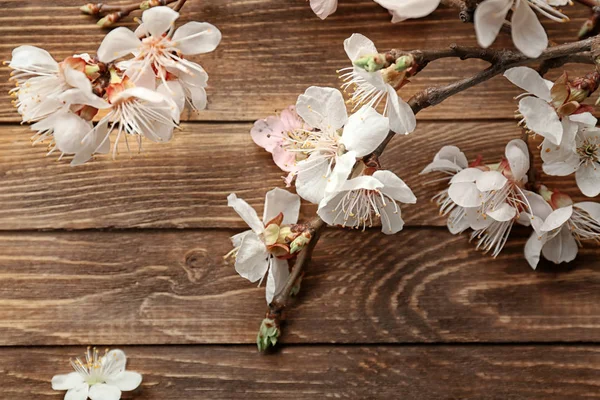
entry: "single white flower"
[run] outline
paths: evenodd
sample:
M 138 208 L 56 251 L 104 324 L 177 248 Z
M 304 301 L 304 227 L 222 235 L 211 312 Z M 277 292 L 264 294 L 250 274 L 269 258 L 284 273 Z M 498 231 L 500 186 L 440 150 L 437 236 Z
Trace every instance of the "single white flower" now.
M 586 122 L 575 124 L 576 131 L 569 131 L 569 134 L 564 136 L 560 146 L 555 145 L 547 140 L 544 140 L 542 144 L 541 157 L 544 162 L 543 169 L 546 174 L 556 176 L 566 176 L 575 173 L 577 185 L 584 195 L 590 197 L 594 197 L 600 195 L 600 129 L 595 127 L 597 120 L 590 116 L 586 118 Z
M 563 14 L 552 6 L 563 6 L 570 3 L 570 0 L 486 0 L 477 5 L 475 12 L 474 19 L 476 33 L 479 44 L 485 48 L 489 47 L 495 40 L 506 20 L 508 12 L 512 10 L 511 27 L 512 38 L 515 45 L 522 53 L 531 58 L 539 57 L 548 45 L 548 37 L 534 10 L 554 21 L 563 22 L 569 19 Z
M 386 74 L 381 71 L 369 72 L 361 68 L 354 66 L 339 71 L 349 71 L 340 76 L 344 80 L 343 89 L 354 88 L 351 99 L 355 109 L 363 105 L 367 105 L 376 109 L 380 102 L 385 104 L 383 115 L 388 117 L 391 130 L 399 134 L 407 134 L 413 132 L 416 127 L 416 117 L 410 106 L 398 96 L 397 90 L 405 83 L 402 73 Z M 354 34 L 344 41 L 344 47 L 348 56 L 353 63 L 362 57 L 368 55 L 376 55 L 378 52 L 373 42 L 361 34 Z
M 342 95 L 338 90 L 330 88 L 309 87 L 303 95 L 299 96 L 296 107 L 296 111 L 306 124 L 314 128 L 303 141 L 300 151 L 310 154 L 308 158 L 297 163 L 297 174 L 296 183 L 297 193 L 303 198 L 317 205 L 324 198 L 326 194 L 331 193 L 347 179 L 354 165 L 357 158 L 364 157 L 372 152 L 383 142 L 389 131 L 389 120 L 376 112 L 373 108 L 365 106 L 348 118 L 345 103 Z
M 176 105 L 170 98 L 158 92 L 142 87 L 136 87 L 129 84 L 127 77 L 120 83 L 112 84 L 107 90 L 107 94 L 110 105 L 109 111 L 98 123 L 95 127 L 85 133 L 81 142 L 81 146 L 76 153 L 71 164 L 76 165 L 82 164 L 88 161 L 94 153 L 107 153 L 110 149 L 110 134 L 114 131 L 118 131 L 114 144 L 113 153 L 116 157 L 118 141 L 124 135 L 129 149 L 128 135 L 134 137 L 140 149 L 142 148 L 142 137 L 155 142 L 167 142 L 172 138 L 174 129 L 178 126 L 180 113 Z
M 88 348 L 83 361 L 78 358 L 70 361 L 75 371 L 65 375 L 57 375 L 52 378 L 52 390 L 67 390 L 64 400 L 86 400 L 88 397 L 93 400 L 119 400 L 123 391 L 131 391 L 137 388 L 142 382 L 141 374 L 131 371 L 126 371 L 126 354 L 120 350 L 107 351 L 101 356 L 96 348 Z
M 127 69 L 126 73 L 135 83 L 152 89 L 157 78 L 161 83 L 158 90 L 173 97 L 181 112 L 187 101 L 195 111 L 204 109 L 207 103 L 205 87 L 207 86 L 208 75 L 201 66 L 184 58 L 188 56 L 212 52 L 221 41 L 221 32 L 214 26 L 208 23 L 188 22 L 175 31 L 174 26 L 175 20 L 179 17 L 179 13 L 166 6 L 159 6 L 145 11 L 142 16 L 142 24 L 135 33 L 124 27 L 117 28 L 106 35 L 98 50 L 98 59 L 103 62 L 110 62 L 129 54 L 135 55 L 134 59 L 123 64 Z M 137 36 L 145 36 L 140 40 Z
M 441 172 L 447 175 L 439 180 L 448 181 L 455 175 L 469 166 L 467 158 L 459 148 L 454 146 L 444 146 L 435 156 L 433 162 L 426 166 L 420 174 L 427 174 L 433 172 Z M 467 217 L 466 208 L 458 205 L 449 197 L 448 187 L 433 197 L 440 210 L 440 215 L 448 216 L 447 221 L 447 227 L 452 234 L 458 234 L 463 232 L 471 226 Z
M 600 243 L 600 204 L 593 202 L 583 202 L 574 204 L 570 197 L 557 191 L 552 192 L 542 185 L 541 195 L 534 193 L 528 195 L 533 215 L 529 218 L 534 231 L 525 246 L 525 256 L 531 267 L 536 269 L 541 256 L 557 264 L 573 261 L 577 257 L 578 249 L 584 240 L 592 240 Z
M 425 17 L 435 11 L 440 4 L 441 0 L 373 0 L 377 3 L 389 10 L 393 17 L 392 21 L 393 23 L 403 21 L 407 19 L 413 19 Z
M 398 202 L 414 204 L 417 200 L 410 188 L 398 177 L 392 171 L 379 170 L 374 172 L 372 176 L 359 176 L 342 183 L 337 192 L 330 195 L 323 199 L 319 205 L 318 214 L 327 224 L 360 229 L 365 229 L 372 226 L 379 219 L 382 225 L 382 232 L 386 234 L 394 234 L 402 230 L 404 223 Z
M 281 189 L 277 188 L 268 192 L 266 196 L 262 222 L 258 217 L 255 210 L 243 200 L 231 193 L 228 197 L 228 206 L 232 207 L 248 225 L 252 229 L 236 235 L 231 238 L 234 248 L 230 254 L 235 255 L 235 269 L 243 277 L 251 282 L 262 281 L 267 273 L 266 296 L 267 303 L 271 303 L 274 297 L 284 286 L 289 276 L 289 268 L 287 259 L 277 258 L 289 256 L 289 245 L 285 238 L 291 234 L 289 226 L 297 223 L 300 209 L 300 198 L 296 195 Z
M 573 122 L 595 123 L 592 115 L 588 112 L 579 113 L 579 111 L 587 109 L 579 103 L 587 96 L 584 92 L 576 93 L 569 88 L 568 80 L 565 74 L 555 83 L 542 78 L 537 71 L 527 67 L 515 67 L 505 72 L 504 76 L 517 86 L 527 91 L 520 98 L 518 110 L 523 117 L 522 123 L 530 130 L 557 145 L 561 143 L 563 135 L 572 136 L 577 127 Z
M 526 214 L 530 214 L 530 207 L 523 187 L 527 180 L 527 174 L 529 167 L 529 155 L 527 145 L 520 139 L 510 141 L 506 148 L 505 155 L 506 159 L 496 165 L 488 165 L 476 168 L 467 168 L 459 172 L 451 179 L 448 193 L 451 199 L 459 206 L 466 208 L 467 217 L 471 227 L 474 231 L 471 236 L 471 240 L 478 240 L 477 249 L 481 248 L 486 252 L 491 250 L 493 258 L 499 254 L 507 240 L 514 222 L 528 223 L 524 220 Z
M 8 65 L 13 71 L 10 79 L 16 82 L 17 87 L 11 90 L 10 94 L 17 98 L 13 103 L 22 116 L 24 122 L 40 121 L 65 108 L 65 101 L 61 96 L 66 93 L 77 94 L 80 101 L 79 105 L 89 104 L 94 105 L 103 100 L 93 94 L 91 84 L 84 72 L 87 54 L 70 57 L 58 64 L 47 51 L 33 46 L 21 46 L 14 49 L 12 53 L 12 58 Z
M 320 18 L 324 20 L 330 15 L 334 13 L 337 10 L 338 0 L 310 0 L 310 4 L 311 8 L 316 15 Z

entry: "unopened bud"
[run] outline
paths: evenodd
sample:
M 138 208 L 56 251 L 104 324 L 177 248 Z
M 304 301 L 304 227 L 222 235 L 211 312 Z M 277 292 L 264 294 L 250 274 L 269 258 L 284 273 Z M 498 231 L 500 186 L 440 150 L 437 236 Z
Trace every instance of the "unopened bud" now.
M 580 40 L 595 36 L 600 33 L 600 10 L 596 7 L 594 7 L 592 16 L 587 20 L 583 24 L 579 31 L 578 36 Z
M 543 197 L 546 202 L 550 203 L 551 201 L 552 196 L 553 192 L 548 189 L 545 185 L 541 185 L 539 190 L 539 194 Z
M 386 58 L 384 54 L 376 54 L 374 55 L 367 55 L 360 58 L 354 61 L 354 65 L 358 67 L 363 69 L 368 72 L 375 72 L 382 69 L 388 65 Z
M 411 55 L 406 55 L 399 57 L 396 61 L 395 66 L 395 70 L 399 72 L 402 72 L 412 67 L 414 63 L 414 57 Z
M 89 3 L 85 5 L 80 7 L 80 11 L 86 14 L 91 15 L 96 15 L 100 13 L 101 9 L 100 4 Z
M 262 352 L 266 351 L 269 347 L 273 347 L 275 346 L 280 335 L 280 330 L 275 321 L 269 318 L 264 318 L 258 331 L 256 343 L 259 351 Z
M 118 12 L 114 13 L 109 14 L 97 21 L 97 25 L 102 28 L 105 28 L 113 26 L 114 24 L 120 20 L 121 16 L 122 15 Z
M 309 231 L 305 231 L 293 241 L 290 245 L 290 254 L 294 254 L 300 251 L 310 242 L 312 236 Z

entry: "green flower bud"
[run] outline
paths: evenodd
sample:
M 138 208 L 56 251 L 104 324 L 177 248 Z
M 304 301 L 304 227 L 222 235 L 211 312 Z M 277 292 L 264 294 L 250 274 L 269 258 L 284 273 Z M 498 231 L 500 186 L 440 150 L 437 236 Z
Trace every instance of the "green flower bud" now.
M 262 322 L 257 336 L 257 346 L 259 351 L 262 352 L 266 351 L 269 347 L 273 347 L 276 345 L 280 332 L 274 320 L 268 318 L 264 318 Z
M 91 15 L 97 15 L 100 11 L 100 9 L 97 4 L 91 3 L 89 3 L 85 5 L 80 7 L 80 11 L 86 14 Z
M 354 65 L 367 71 L 368 72 L 375 72 L 385 67 L 386 67 L 387 63 L 385 59 L 385 55 L 381 54 L 377 54 L 371 55 L 364 56 L 354 61 Z
M 305 231 L 294 240 L 290 245 L 290 254 L 295 254 L 295 253 L 300 251 L 310 242 L 311 238 L 311 237 L 310 233 Z
M 395 70 L 399 72 L 402 72 L 412 67 L 414 62 L 414 58 L 413 57 L 409 55 L 399 57 L 396 61 L 395 66 Z

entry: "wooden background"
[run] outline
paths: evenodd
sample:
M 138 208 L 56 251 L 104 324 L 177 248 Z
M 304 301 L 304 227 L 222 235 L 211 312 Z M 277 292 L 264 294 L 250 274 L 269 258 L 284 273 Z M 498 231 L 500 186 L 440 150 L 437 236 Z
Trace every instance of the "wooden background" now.
M 369 35 L 382 51 L 394 47 L 409 49 L 475 43 L 472 25 L 460 23 L 454 10 L 440 10 L 426 19 L 391 25 L 387 12 L 369 0 L 342 0 L 338 12 L 324 23 L 313 15 L 306 0 L 188 0 L 182 20 L 211 21 L 223 31 L 223 41 L 216 52 L 196 58 L 210 74 L 209 109 L 197 115 L 187 115 L 183 129 L 169 145 L 147 145 L 144 154 L 121 154 L 115 162 L 105 157 L 76 169 L 45 155 L 45 146 L 31 147 L 28 127 L 18 125 L 19 117 L 9 104 L 8 68 L 0 69 L 0 267 L 0 399 L 62 399 L 63 393 L 50 390 L 51 376 L 69 371 L 68 358 L 80 354 L 88 344 L 122 347 L 130 357 L 129 367 L 144 374 L 144 385 L 125 399 L 302 399 L 307 398 L 398 399 L 567 399 L 600 397 L 600 264 L 598 247 L 588 246 L 572 264 L 556 266 L 543 262 L 534 273 L 521 256 L 528 231 L 517 228 L 504 253 L 495 260 L 476 252 L 465 236 L 451 236 L 429 199 L 440 187 L 426 186 L 417 174 L 441 146 L 455 143 L 469 155 L 500 156 L 507 141 L 521 134 L 512 118 L 519 89 L 498 78 L 420 114 L 418 130 L 408 137 L 395 139 L 383 157 L 384 165 L 406 179 L 419 198 L 419 204 L 402 208 L 408 227 L 395 237 L 373 230 L 362 233 L 329 229 L 318 246 L 297 303 L 291 309 L 279 353 L 263 356 L 255 353 L 255 334 L 265 309 L 264 290 L 242 279 L 222 257 L 230 250 L 229 237 L 245 225 L 226 204 L 226 196 L 234 191 L 261 211 L 265 191 L 281 185 L 280 174 L 266 153 L 252 144 L 249 133 L 252 122 L 284 108 L 310 85 L 339 86 L 335 71 L 348 65 L 341 43 L 354 31 Z M 104 34 L 90 17 L 78 14 L 79 0 L 4 0 L 0 1 L 0 57 L 7 61 L 13 48 L 24 43 L 44 47 L 59 60 L 75 52 L 95 52 Z M 463 77 L 486 65 L 477 61 L 445 60 L 431 65 L 406 88 L 406 97 L 419 90 Z M 567 25 L 547 24 L 548 34 L 558 43 L 573 40 L 589 11 L 578 6 L 566 8 L 573 21 Z M 578 197 L 570 178 L 551 181 L 553 185 Z M 314 214 L 313 206 L 302 209 L 306 218 Z M 569 67 L 575 76 L 586 68 Z M 511 46 L 505 36 L 496 45 Z

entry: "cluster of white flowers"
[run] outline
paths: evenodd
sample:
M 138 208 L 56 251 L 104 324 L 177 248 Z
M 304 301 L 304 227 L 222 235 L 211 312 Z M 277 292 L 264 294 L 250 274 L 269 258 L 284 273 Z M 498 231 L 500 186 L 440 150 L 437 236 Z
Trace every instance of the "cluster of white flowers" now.
M 440 209 L 440 214 L 447 216 L 447 225 L 450 232 L 456 235 L 472 228 L 471 240 L 477 241 L 477 247 L 490 252 L 494 257 L 498 255 L 506 243 L 514 223 L 532 227 L 534 232 L 525 247 L 525 257 L 533 269 L 537 268 L 541 253 L 547 259 L 555 263 L 569 262 L 575 259 L 579 245 L 588 240 L 600 242 L 600 204 L 595 202 L 574 203 L 569 196 L 541 185 L 538 194 L 525 189 L 529 164 L 528 146 L 521 139 L 511 141 L 507 146 L 504 158 L 497 164 L 484 164 L 481 156 L 469 165 L 465 155 L 455 146 L 446 146 L 437 153 L 432 163 L 423 170 L 422 174 L 441 172 L 447 175 L 449 180 L 448 187 L 434 197 Z
M 571 0 L 485 0 L 478 4 L 474 14 L 474 24 L 478 41 L 481 46 L 487 48 L 493 43 L 504 25 L 508 25 L 507 16 L 511 11 L 511 18 L 510 22 L 512 38 L 516 47 L 527 56 L 533 58 L 537 57 L 548 47 L 548 37 L 534 10 L 553 21 L 564 22 L 569 18 L 553 7 L 571 5 Z M 393 23 L 411 19 L 425 17 L 437 9 L 442 0 L 373 0 L 390 11 Z M 323 20 L 336 11 L 339 0 L 310 0 L 311 9 Z
M 83 360 L 78 358 L 71 360 L 71 365 L 75 371 L 68 374 L 53 376 L 52 381 L 52 389 L 60 391 L 67 390 L 64 400 L 85 400 L 89 398 L 93 400 L 119 400 L 122 392 L 135 390 L 142 383 L 142 375 L 136 372 L 125 370 L 127 358 L 123 351 L 117 349 L 110 351 L 106 350 L 102 356 L 97 348 L 88 348 Z
M 294 183 L 298 195 L 279 189 L 268 192 L 265 207 L 265 216 L 262 223 L 257 219 L 256 214 L 248 205 L 233 194 L 228 199 L 230 204 L 253 230 L 233 237 L 236 270 L 242 276 L 253 282 L 263 279 L 268 270 L 267 289 L 267 302 L 271 301 L 285 283 L 289 275 L 287 261 L 309 241 L 310 237 L 303 236 L 297 221 L 301 198 L 318 205 L 318 216 L 328 224 L 365 230 L 380 222 L 384 234 L 394 234 L 402 230 L 404 224 L 399 203 L 416 203 L 416 198 L 410 188 L 393 172 L 381 169 L 378 163 L 371 164 L 364 158 L 373 153 L 384 141 L 391 130 L 401 134 L 408 134 L 416 128 L 416 120 L 413 111 L 397 94 L 405 77 L 378 71 L 369 72 L 353 65 L 344 76 L 344 89 L 352 84 L 355 90 L 350 101 L 355 112 L 349 115 L 343 94 L 335 88 L 310 87 L 298 98 L 297 103 L 276 116 L 257 121 L 251 131 L 254 142 L 271 153 L 276 164 L 286 173 L 285 181 L 289 187 Z M 345 49 L 351 61 L 377 53 L 374 44 L 364 36 L 355 34 L 344 42 Z M 385 104 L 383 115 L 375 110 L 382 100 Z M 280 212 L 282 217 L 273 219 Z
M 144 12 L 141 24 L 135 33 L 124 27 L 118 28 L 107 34 L 97 52 L 97 57 L 93 58 L 86 54 L 78 54 L 57 63 L 46 50 L 31 46 L 22 46 L 15 49 L 9 64 L 16 86 L 11 92 L 15 106 L 25 122 L 35 122 L 31 128 L 36 131 L 34 143 L 50 139 L 50 154 L 56 150 L 65 155 L 74 155 L 71 164 L 78 165 L 87 162 L 94 154 L 111 152 L 110 134 L 116 132 L 113 149 L 115 155 L 120 137 L 124 137 L 129 148 L 128 137 L 133 137 L 141 150 L 143 138 L 156 142 L 167 142 L 172 138 L 174 129 L 178 127 L 180 115 L 187 101 L 195 111 L 206 108 L 206 91 L 208 76 L 201 66 L 184 57 L 214 51 L 221 39 L 221 32 L 209 23 L 189 22 L 175 30 L 174 26 L 179 13 L 168 7 L 155 7 Z M 100 120 L 93 126 L 96 117 Z M 133 57 L 124 60 L 129 54 Z

